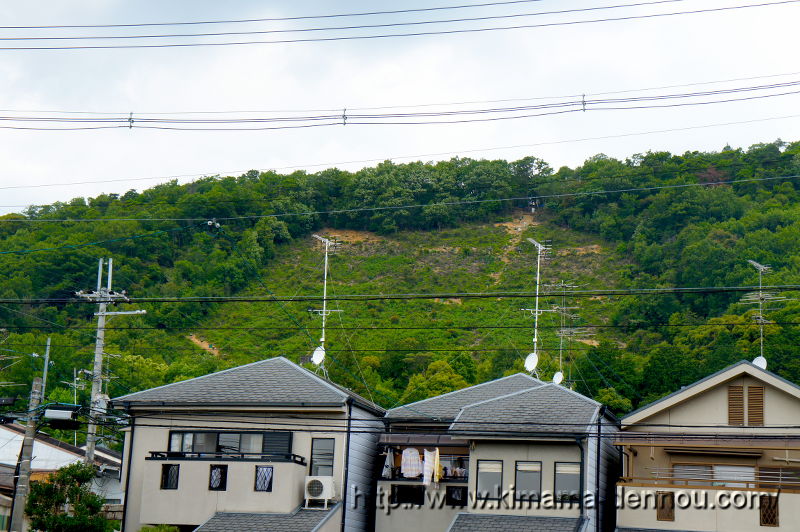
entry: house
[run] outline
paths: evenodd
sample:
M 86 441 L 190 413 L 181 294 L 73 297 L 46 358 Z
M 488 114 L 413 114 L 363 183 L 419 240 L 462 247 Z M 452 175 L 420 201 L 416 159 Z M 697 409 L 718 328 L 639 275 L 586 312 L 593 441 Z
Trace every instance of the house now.
M 624 472 L 617 489 L 619 504 L 617 519 L 620 532 L 646 530 L 665 531 L 731 532 L 762 530 L 797 530 L 800 519 L 800 387 L 747 361 L 741 361 L 627 415 L 622 420 L 617 442 L 624 455 Z
M 613 494 L 619 453 L 612 445 L 618 422 L 602 405 L 567 388 L 520 373 L 388 410 L 386 416 L 387 432 L 379 441 L 384 466 L 377 484 L 376 531 L 395 532 L 413 530 L 462 532 L 488 530 L 563 532 L 613 530 Z M 426 478 L 420 452 L 427 455 L 428 470 L 439 470 L 439 478 Z
M 45 480 L 50 474 L 67 465 L 83 461 L 85 457 L 85 449 L 61 441 L 41 432 L 37 432 L 34 442 L 31 466 L 31 480 Z M 120 480 L 120 472 L 121 460 L 119 454 L 109 450 L 99 449 L 95 457 L 95 464 L 98 469 L 98 474 L 91 484 L 91 490 L 105 499 L 107 505 L 121 504 L 124 494 Z M 25 427 L 17 424 L 0 425 L 0 464 L 12 468 L 16 467 L 25 433 Z M 7 494 L 13 496 L 13 479 L 12 477 L 11 488 Z M 4 488 L 0 482 L 0 492 Z
M 123 396 L 112 400 L 113 407 L 124 409 L 130 417 L 125 439 L 123 476 L 126 492 L 123 531 L 136 532 L 142 525 L 169 524 L 184 530 L 214 531 L 223 530 L 366 531 L 372 523 L 371 506 L 361 499 L 371 494 L 376 443 L 383 426 L 384 409 L 280 356 L 200 377 Z

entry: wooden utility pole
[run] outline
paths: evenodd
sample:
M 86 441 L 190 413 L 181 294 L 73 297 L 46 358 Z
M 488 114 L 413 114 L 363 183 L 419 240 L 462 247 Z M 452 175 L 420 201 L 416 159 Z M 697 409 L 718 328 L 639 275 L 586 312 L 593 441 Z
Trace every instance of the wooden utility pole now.
M 14 532 L 21 532 L 23 528 L 24 513 L 29 491 L 32 455 L 37 426 L 38 417 L 36 410 L 40 403 L 42 390 L 42 378 L 36 377 L 33 381 L 29 403 L 27 422 L 18 465 L 18 475 L 14 497 L 9 531 Z

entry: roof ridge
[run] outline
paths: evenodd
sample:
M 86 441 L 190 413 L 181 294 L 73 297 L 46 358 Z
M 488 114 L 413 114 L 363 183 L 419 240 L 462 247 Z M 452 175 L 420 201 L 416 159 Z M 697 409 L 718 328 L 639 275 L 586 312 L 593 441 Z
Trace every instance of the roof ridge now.
M 278 355 L 280 356 L 260 360 L 246 364 L 229 368 L 215 372 L 188 379 L 138 391 L 127 394 L 113 399 L 113 402 L 123 401 L 126 398 L 140 393 L 163 389 L 177 385 L 199 380 L 248 367 L 260 364 L 264 364 L 272 362 L 273 360 L 280 359 L 289 362 L 285 357 Z
M 435 396 L 389 409 L 387 413 L 405 408 L 409 408 L 415 405 L 455 394 L 505 380 L 513 377 L 522 376 L 540 384 L 544 384 L 543 382 L 524 373 L 519 372 L 514 374 L 513 374 L 463 388 Z
M 602 406 L 600 403 L 577 392 L 552 383 L 544 383 L 540 386 L 514 392 L 493 398 L 487 399 L 463 406 L 456 417 L 451 424 L 451 427 L 456 424 L 464 411 L 465 410 L 470 408 L 479 406 L 483 404 L 495 401 L 502 400 L 518 395 L 534 392 L 538 392 L 544 388 L 551 387 L 558 390 L 567 391 L 590 403 L 594 403 L 595 406 Z

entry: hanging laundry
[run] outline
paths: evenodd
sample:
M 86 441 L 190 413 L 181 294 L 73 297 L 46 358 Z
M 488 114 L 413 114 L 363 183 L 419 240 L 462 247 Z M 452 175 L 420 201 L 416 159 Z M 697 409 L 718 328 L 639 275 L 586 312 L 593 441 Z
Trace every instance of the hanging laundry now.
M 422 466 L 419 451 L 415 448 L 407 448 L 402 452 L 401 467 L 401 473 L 403 477 L 410 478 L 417 478 L 422 472 Z
M 423 484 L 426 486 L 430 485 L 434 472 L 436 457 L 435 452 L 426 450 L 424 450 L 423 475 Z
M 438 446 L 434 452 L 433 477 L 433 482 L 438 483 L 443 475 L 443 469 L 440 460 L 440 452 Z
M 387 449 L 385 464 L 384 464 L 382 472 L 382 477 L 387 479 L 392 478 L 392 471 L 394 467 L 394 453 L 392 449 Z

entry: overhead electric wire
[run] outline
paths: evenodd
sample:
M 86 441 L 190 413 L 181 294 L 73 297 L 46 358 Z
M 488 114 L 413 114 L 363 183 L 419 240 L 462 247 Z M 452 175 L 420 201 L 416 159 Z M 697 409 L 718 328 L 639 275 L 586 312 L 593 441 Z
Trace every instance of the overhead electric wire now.
M 737 179 L 733 180 L 653 186 L 647 187 L 633 187 L 621 189 L 538 195 L 474 200 L 463 200 L 394 206 L 367 207 L 286 213 L 217 217 L 216 221 L 251 220 L 266 218 L 278 218 L 290 216 L 301 216 L 365 212 L 445 206 L 480 204 L 484 203 L 567 198 L 622 193 L 713 186 L 742 183 L 775 181 L 800 178 L 800 175 L 795 175 Z M 0 218 L 0 223 L 23 222 L 31 223 L 96 222 L 125 221 L 183 221 L 187 222 L 208 221 L 206 217 L 200 218 L 193 218 Z
M 432 20 L 420 20 L 397 22 L 323 27 L 273 29 L 265 30 L 227 31 L 214 32 L 157 34 L 112 35 L 44 36 L 22 36 L 0 37 L 0 41 L 100 40 L 149 39 L 254 35 L 289 33 L 301 33 L 323 31 L 334 31 L 400 27 L 436 24 L 446 24 L 529 17 L 629 8 L 688 1 L 686 0 L 652 0 L 643 2 L 546 11 L 456 18 Z
M 338 111 L 334 114 L 296 115 L 288 114 L 269 116 L 208 118 L 154 117 L 139 115 L 134 119 L 132 114 L 103 117 L 91 116 L 31 116 L 8 114 L 0 116 L 0 123 L 7 124 L 27 123 L 44 124 L 95 124 L 80 127 L 114 127 L 133 129 L 156 129 L 210 131 L 249 131 L 353 125 L 427 125 L 484 122 L 539 117 L 574 112 L 653 109 L 728 103 L 785 96 L 800 93 L 800 90 L 786 90 L 800 85 L 800 80 L 690 92 L 632 96 L 617 98 L 577 98 L 545 103 L 499 107 L 442 109 L 426 111 L 369 113 Z M 32 126 L 0 125 L 0 128 L 22 127 L 40 130 L 62 130 L 64 126 Z M 718 98 L 724 95 L 733 95 L 776 90 L 782 91 L 723 98 Z M 665 100 L 689 100 L 676 103 L 653 103 Z M 710 100 L 704 98 L 716 97 Z
M 318 19 L 365 16 L 371 16 L 391 14 L 401 14 L 486 7 L 490 7 L 541 2 L 545 0 L 505 0 L 507 1 L 488 2 L 456 5 L 376 11 L 347 13 L 341 13 L 284 17 L 195 21 L 110 24 L 58 25 L 8 26 L 0 26 L 0 29 L 77 29 L 100 28 L 119 28 L 165 26 L 198 25 L 225 24 L 253 23 L 258 22 L 273 22 Z
M 207 47 L 280 44 L 366 40 L 405 37 L 412 37 L 436 35 L 449 35 L 525 29 L 529 29 L 636 20 L 694 14 L 701 14 L 798 3 L 799 0 L 779 0 L 769 2 L 661 13 L 657 13 L 572 21 L 562 21 L 547 23 L 459 29 L 383 34 L 338 36 L 288 39 L 216 42 L 172 43 L 148 44 L 96 45 L 31 46 L 0 47 L 0 51 L 70 50 L 123 49 Z
M 319 167 L 334 167 L 340 165 L 374 163 L 388 160 L 413 159 L 470 153 L 495 151 L 592 141 L 686 131 L 709 128 L 748 124 L 769 121 L 799 118 L 800 114 L 746 120 L 690 126 L 657 130 L 644 131 L 571 139 L 565 139 L 533 143 L 481 148 L 464 149 L 452 151 L 367 159 L 308 164 L 299 164 L 279 167 L 256 169 L 261 172 Z M 240 170 L 216 171 L 201 173 L 143 177 L 137 177 L 57 183 L 33 184 L 0 186 L 0 190 L 71 186 L 92 184 L 158 180 L 167 180 L 185 178 L 207 178 L 227 174 L 242 174 L 254 168 Z

